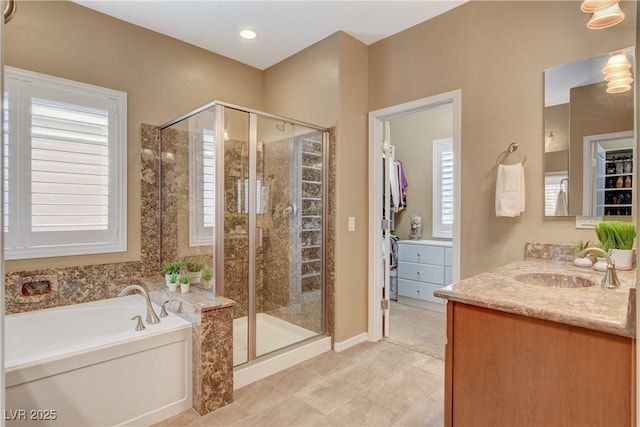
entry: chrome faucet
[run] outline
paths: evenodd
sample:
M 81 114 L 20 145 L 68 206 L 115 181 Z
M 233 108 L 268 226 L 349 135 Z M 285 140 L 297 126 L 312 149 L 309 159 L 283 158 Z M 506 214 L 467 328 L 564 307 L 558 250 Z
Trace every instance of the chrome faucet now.
M 616 273 L 615 267 L 615 263 L 607 252 L 600 248 L 595 247 L 591 247 L 585 249 L 576 255 L 579 257 L 583 257 L 589 253 L 595 252 L 598 255 L 600 255 L 606 259 L 607 265 L 607 269 L 601 283 L 601 287 L 604 289 L 614 289 L 620 287 L 620 283 Z
M 127 295 L 133 290 L 137 290 L 143 295 L 146 300 L 147 307 L 147 311 L 146 322 L 152 324 L 156 324 L 160 322 L 160 320 L 158 316 L 155 312 L 152 306 L 148 292 L 141 286 L 133 284 L 128 286 L 121 291 L 118 295 L 118 297 L 122 297 Z

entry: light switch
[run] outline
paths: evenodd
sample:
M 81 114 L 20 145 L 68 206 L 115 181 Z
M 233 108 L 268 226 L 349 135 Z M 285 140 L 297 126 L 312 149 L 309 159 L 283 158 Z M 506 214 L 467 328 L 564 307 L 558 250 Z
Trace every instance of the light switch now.
M 355 221 L 355 217 L 349 217 L 348 220 L 348 231 L 355 231 L 355 226 L 356 228 Z

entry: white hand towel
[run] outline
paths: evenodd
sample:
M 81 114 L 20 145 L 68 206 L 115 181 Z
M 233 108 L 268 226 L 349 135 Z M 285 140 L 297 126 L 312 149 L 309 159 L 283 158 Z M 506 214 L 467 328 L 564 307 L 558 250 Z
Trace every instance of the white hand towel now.
M 513 217 L 519 216 L 525 210 L 525 190 L 524 169 L 522 163 L 510 165 L 499 165 L 497 175 L 495 202 L 496 216 Z
M 566 192 L 562 189 L 560 189 L 558 193 L 556 203 L 555 216 L 568 216 L 568 209 L 567 196 Z

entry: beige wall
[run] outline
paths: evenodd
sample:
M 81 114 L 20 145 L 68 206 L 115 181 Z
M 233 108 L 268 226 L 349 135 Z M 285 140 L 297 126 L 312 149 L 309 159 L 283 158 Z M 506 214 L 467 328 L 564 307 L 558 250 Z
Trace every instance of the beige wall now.
M 124 253 L 41 259 L 36 262 L 39 268 L 140 260 L 140 124 L 162 124 L 214 99 L 219 99 L 253 108 L 262 108 L 262 71 L 162 35 L 107 16 L 67 1 L 37 2 L 20 2 L 19 13 L 4 29 L 4 64 L 11 66 L 128 92 L 128 251 Z M 7 272 L 34 268 L 32 260 L 6 262 Z
M 584 137 L 632 130 L 634 126 L 634 96 L 632 91 L 616 94 L 610 94 L 606 92 L 607 82 L 603 82 L 595 84 L 573 88 L 570 92 L 570 157 L 569 214 L 574 215 L 581 215 L 583 210 L 583 167 Z
M 344 33 L 337 33 L 315 44 L 265 71 L 265 111 L 328 127 L 337 126 L 336 163 L 336 188 L 337 196 L 336 221 L 335 285 L 335 340 L 340 341 L 367 331 L 367 223 L 368 183 L 367 172 L 367 47 Z M 356 216 L 356 232 L 347 232 L 348 216 Z
M 544 108 L 544 125 L 545 123 L 544 142 L 551 131 L 557 144 L 561 144 L 567 148 L 566 150 L 545 152 L 544 169 L 547 172 L 553 172 L 568 171 L 569 165 L 568 151 L 569 143 L 569 126 L 570 104 L 566 103 Z
M 394 234 L 403 239 L 410 239 L 410 225 L 411 217 L 415 214 L 422 218 L 422 239 L 434 239 L 432 222 L 433 212 L 433 140 L 453 137 L 453 115 L 452 104 L 446 104 L 434 108 L 407 115 L 391 120 L 390 125 L 391 141 L 395 148 L 395 157 L 403 163 L 405 175 L 408 183 L 407 194 L 407 209 L 395 214 L 395 229 Z
M 635 44 L 635 2 L 622 2 L 627 17 L 620 25 L 601 31 L 589 30 L 586 26 L 589 16 L 579 11 L 579 2 L 503 2 L 472 2 L 372 45 L 369 50 L 369 111 L 457 89 L 462 91 L 461 190 L 461 278 L 466 277 L 521 258 L 525 241 L 570 242 L 582 238 L 593 238 L 593 231 L 575 230 L 574 219 L 545 219 L 543 215 L 543 71 L 547 68 Z M 526 187 L 526 210 L 520 218 L 495 218 L 494 206 L 496 156 L 513 141 L 520 143 L 519 153 L 529 156 L 525 167 Z

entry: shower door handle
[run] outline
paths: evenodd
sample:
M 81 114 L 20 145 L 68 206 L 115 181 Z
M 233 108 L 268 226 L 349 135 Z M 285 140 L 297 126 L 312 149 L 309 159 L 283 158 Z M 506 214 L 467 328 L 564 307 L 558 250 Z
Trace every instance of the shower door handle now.
M 297 212 L 297 207 L 295 203 L 287 207 L 288 208 L 283 209 L 283 214 L 286 216 L 290 215 L 294 215 L 295 216 Z

